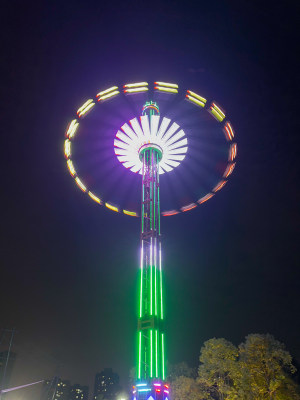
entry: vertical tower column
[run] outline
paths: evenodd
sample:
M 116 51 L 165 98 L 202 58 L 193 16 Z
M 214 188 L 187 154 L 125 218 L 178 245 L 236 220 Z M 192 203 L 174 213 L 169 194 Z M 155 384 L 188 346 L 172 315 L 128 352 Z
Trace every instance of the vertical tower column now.
M 134 400 L 148 400 L 168 399 L 168 387 L 162 382 L 166 379 L 165 362 L 165 335 L 163 322 L 164 318 L 163 289 L 161 243 L 160 228 L 159 170 L 159 162 L 162 157 L 162 150 L 155 144 L 147 143 L 140 150 L 140 158 L 143 164 L 142 177 L 141 233 L 141 246 L 139 288 L 138 333 L 138 352 L 136 368 L 137 376 L 137 381 L 134 387 Z M 157 104 L 151 102 L 146 104 L 143 111 L 149 112 L 149 119 L 158 109 Z M 155 104 L 155 108 L 150 106 Z M 151 107 L 146 108 L 147 104 Z

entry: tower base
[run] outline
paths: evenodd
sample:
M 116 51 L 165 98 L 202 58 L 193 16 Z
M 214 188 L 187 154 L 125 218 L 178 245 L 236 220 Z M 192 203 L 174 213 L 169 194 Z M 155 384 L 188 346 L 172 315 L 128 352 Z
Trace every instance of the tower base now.
M 169 385 L 159 381 L 154 381 L 150 383 L 142 382 L 138 382 L 133 388 L 132 396 L 132 400 L 170 400 L 170 396 Z

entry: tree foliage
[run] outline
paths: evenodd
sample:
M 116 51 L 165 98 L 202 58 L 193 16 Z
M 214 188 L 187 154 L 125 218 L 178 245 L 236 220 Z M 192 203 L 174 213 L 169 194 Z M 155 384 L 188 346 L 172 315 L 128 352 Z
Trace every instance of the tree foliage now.
M 238 357 L 238 349 L 230 342 L 222 338 L 220 339 L 213 338 L 205 342 L 200 354 L 200 364 L 198 372 L 198 382 L 202 383 L 211 388 L 216 397 L 222 399 L 231 397 L 228 397 L 234 389 L 238 374 L 238 365 L 237 361 Z
M 195 378 L 186 364 L 182 363 L 173 368 L 171 376 L 173 397 L 174 400 L 300 400 L 299 387 L 292 378 L 297 368 L 293 366 L 291 356 L 284 346 L 271 335 L 251 334 L 246 337 L 245 342 L 236 347 L 230 342 L 222 338 L 218 339 L 214 338 L 205 342 L 200 353 L 200 365 L 198 369 L 198 376 Z
M 287 399 L 300 398 L 292 394 L 293 381 L 291 379 L 292 374 L 294 374 L 296 370 L 292 363 L 292 358 L 288 351 L 286 351 L 284 345 L 270 335 L 253 334 L 246 337 L 246 341 L 239 346 L 240 357 L 239 362 L 241 368 L 243 372 L 242 377 L 242 383 L 251 395 L 250 399 L 264 399 L 276 400 L 281 398 L 284 392 L 289 392 Z
M 197 370 L 194 368 L 189 367 L 187 363 L 185 362 L 180 362 L 182 363 L 172 364 L 168 364 L 168 382 L 172 382 L 179 377 L 184 376 L 182 377 L 192 378 L 196 378 L 197 374 Z

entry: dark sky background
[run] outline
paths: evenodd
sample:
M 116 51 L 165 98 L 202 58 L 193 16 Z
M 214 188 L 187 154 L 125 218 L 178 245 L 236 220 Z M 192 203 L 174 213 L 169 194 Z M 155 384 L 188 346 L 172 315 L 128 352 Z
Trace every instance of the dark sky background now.
M 296 2 L 263 2 L 241 1 L 221 2 L 155 1 L 134 1 L 44 1 L 36 2 L 6 1 L 2 3 L 1 20 L 2 40 L 1 61 L 1 188 L 1 254 L 0 327 L 17 329 L 13 349 L 18 357 L 11 383 L 18 385 L 58 375 L 73 382 L 92 385 L 95 373 L 105 367 L 111 367 L 119 373 L 124 384 L 134 363 L 135 311 L 139 240 L 139 220 L 113 213 L 88 200 L 75 186 L 67 171 L 63 155 L 64 132 L 74 110 L 98 90 L 115 82 L 148 81 L 158 80 L 181 83 L 200 92 L 204 89 L 226 109 L 236 130 L 239 149 L 237 166 L 228 184 L 216 197 L 192 212 L 162 220 L 167 315 L 168 359 L 171 363 L 186 361 L 193 366 L 197 366 L 200 349 L 204 341 L 213 337 L 224 337 L 238 345 L 248 333 L 270 333 L 285 344 L 293 356 L 300 359 L 299 324 L 299 264 L 298 259 L 299 183 L 299 124 L 296 51 Z M 30 390 L 9 395 L 8 400 L 19 400 L 33 398 Z

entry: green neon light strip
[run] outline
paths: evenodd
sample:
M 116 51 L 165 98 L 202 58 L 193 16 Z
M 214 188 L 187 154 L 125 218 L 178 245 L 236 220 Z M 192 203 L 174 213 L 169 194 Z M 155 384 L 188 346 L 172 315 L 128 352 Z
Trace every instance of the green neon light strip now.
M 141 319 L 142 318 L 143 310 L 143 276 L 143 242 L 142 240 L 141 252 L 140 269 L 141 278 L 140 283 L 140 311 L 139 315 Z
M 159 188 L 159 173 L 157 177 L 157 181 L 158 189 L 157 187 L 158 192 L 157 196 L 158 208 L 158 216 L 157 214 L 158 220 L 159 234 L 160 236 L 160 203 Z
M 154 331 L 150 330 L 150 377 L 153 377 L 153 332 Z
M 139 347 L 138 364 L 138 379 L 141 379 L 141 348 L 142 334 L 140 330 L 139 335 Z
M 151 237 L 150 248 L 150 315 L 154 314 L 153 313 L 153 273 L 152 262 L 153 264 L 152 256 L 153 248 L 152 239 Z
M 164 333 L 162 333 L 161 336 L 162 344 L 161 342 L 162 350 L 162 379 L 165 380 L 165 362 L 164 358 L 165 354 L 163 353 L 165 353 L 164 348 Z
M 156 228 L 156 223 L 155 219 L 156 217 L 155 212 L 156 208 L 156 204 L 155 200 L 156 201 L 155 197 L 156 187 L 156 173 L 157 167 L 156 165 L 154 173 L 155 175 L 155 179 L 153 181 L 153 215 L 154 231 Z M 156 154 L 155 153 L 157 159 L 157 152 Z
M 150 185 L 150 230 L 154 229 L 153 228 L 152 221 L 153 209 L 152 211 L 153 205 L 153 186 L 152 188 L 153 182 L 151 178 Z M 153 152 L 154 151 L 150 150 L 150 158 L 152 159 Z M 153 160 L 151 160 L 151 164 L 153 164 Z M 151 168 L 149 165 L 149 169 Z
M 155 334 L 155 339 L 156 343 L 155 347 L 156 349 L 155 353 L 156 365 L 156 372 L 155 376 L 158 377 L 158 332 L 156 329 Z
M 155 314 L 157 317 L 158 312 L 157 301 L 157 240 L 155 237 L 155 242 L 154 259 L 154 263 L 155 281 Z
M 161 319 L 163 319 L 163 298 L 162 281 L 162 268 L 161 251 L 161 244 L 160 242 L 159 255 L 159 260 L 160 276 L 160 291 L 161 291 L 160 295 L 161 299 L 160 298 L 161 302 Z
M 142 217 L 141 215 L 142 221 L 142 234 L 144 231 L 144 176 L 145 160 L 145 153 L 143 156 L 143 170 L 142 168 L 143 174 L 143 183 L 142 187 L 143 185 L 142 192 Z

